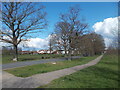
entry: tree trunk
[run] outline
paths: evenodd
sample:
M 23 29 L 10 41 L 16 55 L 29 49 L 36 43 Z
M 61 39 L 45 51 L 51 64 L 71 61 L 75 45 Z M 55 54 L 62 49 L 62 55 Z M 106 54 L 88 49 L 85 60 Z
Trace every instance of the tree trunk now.
M 17 45 L 14 45 L 14 56 L 13 61 L 17 61 L 18 59 L 18 49 Z
M 50 55 L 52 52 L 52 50 L 50 46 Z
M 72 51 L 73 50 L 69 49 L 69 59 L 71 62 L 72 58 Z
M 64 54 L 66 59 L 68 59 L 67 54 L 67 50 L 65 45 L 64 48 L 65 53 Z

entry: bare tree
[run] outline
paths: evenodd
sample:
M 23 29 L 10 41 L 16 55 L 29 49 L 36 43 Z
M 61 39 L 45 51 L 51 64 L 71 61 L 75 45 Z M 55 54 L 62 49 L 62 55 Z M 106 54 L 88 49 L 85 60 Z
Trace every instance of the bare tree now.
M 50 38 L 49 42 L 49 46 L 50 54 L 52 53 L 52 39 Z
M 68 32 L 69 28 L 69 23 L 62 22 L 58 22 L 55 27 L 55 32 L 57 35 L 58 40 L 57 38 L 58 43 L 57 41 L 59 48 L 60 46 L 62 50 L 63 49 L 65 51 L 65 55 L 66 55 L 68 50 L 69 44 L 69 38 L 68 40 L 69 36 L 69 30 Z
M 69 54 L 70 58 L 73 50 L 74 51 L 76 48 L 75 46 L 79 43 L 77 43 L 78 37 L 79 36 L 83 35 L 85 33 L 88 26 L 89 25 L 83 22 L 81 22 L 83 21 L 78 18 L 80 18 L 79 15 L 80 9 L 76 6 L 73 7 L 70 7 L 69 12 L 66 14 L 62 14 L 60 15 L 60 19 L 61 21 L 57 23 L 55 30 L 58 31 L 59 31 L 59 32 L 61 36 L 61 41 L 63 41 L 63 46 L 65 51 L 66 51 L 65 49 L 68 48 Z
M 79 45 L 80 51 L 83 51 L 81 53 L 86 56 L 91 56 L 103 53 L 105 48 L 104 40 L 102 36 L 98 34 L 94 33 L 91 33 L 83 35 L 81 39 L 79 44 L 81 45 Z
M 118 19 L 118 27 L 117 28 L 112 30 L 111 33 L 113 36 L 112 35 L 110 46 L 115 49 L 118 49 L 118 44 L 120 41 L 119 42 L 120 39 L 119 34 L 120 34 L 119 30 L 120 30 L 119 24 L 120 26 L 119 22 L 120 22 L 119 18 L 120 20 L 120 16 Z
M 111 29 L 112 39 L 111 37 L 110 42 L 107 52 L 109 54 L 113 54 L 118 55 L 118 53 L 120 50 L 120 44 L 119 46 L 120 42 L 120 17 L 117 17 L 118 27 L 117 27 L 112 30 Z M 118 5 L 120 9 L 120 1 L 118 4 Z M 120 11 L 118 12 L 119 14 L 120 12 Z
M 27 36 L 29 33 L 29 35 L 37 31 L 39 31 L 44 28 L 45 28 L 46 24 L 46 20 L 45 19 L 46 13 L 43 11 L 44 7 L 40 5 L 40 3 L 23 2 L 3 2 L 2 5 L 2 20 L 3 26 L 2 30 L 0 30 L 1 37 L 0 39 L 5 42 L 12 44 L 14 47 L 14 52 L 15 50 L 14 57 L 17 61 L 18 56 L 18 52 L 17 50 L 18 46 L 23 39 L 27 39 L 23 37 Z
M 54 47 L 55 44 L 56 39 L 55 41 L 56 37 L 56 36 L 53 32 L 51 35 L 50 33 L 49 42 L 49 46 L 50 54 L 51 54 L 55 46 Z

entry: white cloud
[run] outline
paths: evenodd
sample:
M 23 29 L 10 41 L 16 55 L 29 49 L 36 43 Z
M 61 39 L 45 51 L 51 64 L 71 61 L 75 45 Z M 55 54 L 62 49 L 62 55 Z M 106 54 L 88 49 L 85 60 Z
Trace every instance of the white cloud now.
M 36 50 L 43 49 L 48 49 L 49 45 L 49 42 L 50 38 L 53 38 L 57 35 L 55 34 L 51 35 L 53 36 L 49 35 L 47 35 L 49 36 L 44 39 L 40 38 L 32 38 L 28 39 L 29 41 L 22 42 L 19 46 L 20 47 L 23 49 L 27 49 L 28 50 L 29 49 L 33 50 L 31 49 L 38 49 Z M 26 47 L 23 47 L 24 46 Z M 27 48 L 28 46 L 28 49 Z
M 27 40 L 29 41 L 22 41 L 19 45 L 19 47 L 23 49 L 24 50 L 32 50 L 36 49 L 34 50 L 44 49 L 48 49 L 49 45 L 48 46 L 50 38 L 54 37 L 53 38 L 57 35 L 55 34 L 51 35 L 53 36 L 49 35 L 47 35 L 49 36 L 44 39 L 36 37 L 38 38 L 31 38 Z M 10 44 L 4 42 L 0 42 L 0 46 L 9 46 Z M 4 38 L 9 39 L 8 37 L 4 37 Z
M 115 34 L 117 38 L 118 34 L 118 18 L 120 18 L 120 17 L 115 17 L 113 18 L 109 18 L 105 19 L 101 22 L 98 22 L 93 25 L 93 28 L 96 33 L 101 34 L 104 38 L 106 46 L 109 46 L 110 43 L 115 36 L 114 36 Z
M 47 49 L 48 47 L 48 46 L 50 35 L 48 37 L 44 39 L 40 38 L 30 38 L 29 41 L 24 41 L 19 44 L 19 47 L 23 49 L 23 50 L 27 50 L 38 49 Z M 10 44 L 4 42 L 0 42 L 0 46 L 9 46 Z
M 33 49 L 31 48 L 38 49 L 47 49 L 48 47 L 49 39 L 49 35 L 48 37 L 44 39 L 40 38 L 30 38 L 29 41 L 23 42 L 18 46 L 22 47 L 22 49 L 24 49 L 28 47 L 30 50 L 30 48 Z M 24 46 L 26 47 L 23 47 Z
M 28 41 L 28 46 L 31 47 L 37 48 L 35 47 L 40 48 L 45 48 L 48 44 L 48 39 L 35 38 L 31 38 L 29 42 Z

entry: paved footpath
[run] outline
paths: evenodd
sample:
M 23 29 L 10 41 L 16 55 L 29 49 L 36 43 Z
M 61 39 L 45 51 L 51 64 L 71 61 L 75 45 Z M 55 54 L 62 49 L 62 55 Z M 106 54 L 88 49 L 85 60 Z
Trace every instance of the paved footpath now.
M 29 61 L 17 62 L 5 64 L 2 64 L 2 70 L 4 70 L 12 68 L 22 67 L 30 65 L 39 64 L 51 62 L 58 61 L 63 61 L 68 59 L 65 58 L 59 58 L 55 59 L 45 59 L 39 60 Z M 74 56 L 71 58 L 75 59 L 76 58 L 80 58 L 82 56 Z
M 53 80 L 59 78 L 63 76 L 73 74 L 71 73 L 77 72 L 77 71 L 88 67 L 96 64 L 100 61 L 103 55 L 100 56 L 96 58 L 96 59 L 89 62 L 87 64 L 81 65 L 76 66 L 64 69 L 59 70 L 46 73 L 33 75 L 34 76 L 27 77 L 25 78 L 17 77 L 13 75 L 3 71 L 2 76 L 3 76 L 2 79 L 2 88 L 36 88 L 38 87 L 49 83 Z

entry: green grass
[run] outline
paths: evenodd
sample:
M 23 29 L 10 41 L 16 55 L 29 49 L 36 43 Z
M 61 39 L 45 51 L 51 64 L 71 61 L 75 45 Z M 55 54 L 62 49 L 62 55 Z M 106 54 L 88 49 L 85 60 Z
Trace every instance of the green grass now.
M 18 58 L 19 58 L 18 63 L 20 61 L 24 61 L 37 60 L 44 59 L 55 58 L 64 57 L 64 55 L 56 54 L 42 54 L 38 55 L 40 54 L 33 55 L 27 54 L 23 54 L 25 55 L 19 55 Z M 2 58 L 2 63 L 4 64 L 9 63 L 13 63 L 15 61 L 12 60 L 13 56 L 11 55 L 3 55 Z
M 40 88 L 118 88 L 118 73 L 119 75 L 118 70 L 118 57 L 115 55 L 105 55 L 99 63 L 94 66 L 92 66 L 90 67 L 77 72 L 70 75 L 65 76 L 58 79 L 54 80 L 50 83 L 47 85 L 39 87 Z
M 50 63 L 40 64 L 29 66 L 18 68 L 11 69 L 7 70 L 4 71 L 6 71 L 15 75 L 15 76 L 22 77 L 26 77 L 36 74 L 40 73 L 44 73 L 57 70 L 66 68 L 71 67 L 76 65 L 80 65 L 86 63 L 91 60 L 95 59 L 97 56 L 93 56 L 95 57 L 83 57 L 79 59 L 76 59 L 75 61 L 75 59 L 71 61 L 65 60 L 67 61 L 60 61 L 55 63 L 57 64 L 52 64 L 52 62 Z

